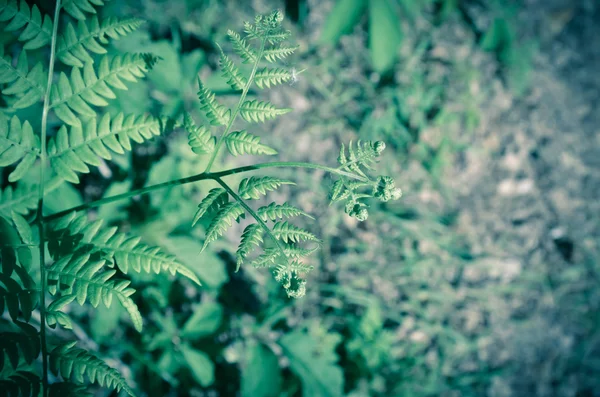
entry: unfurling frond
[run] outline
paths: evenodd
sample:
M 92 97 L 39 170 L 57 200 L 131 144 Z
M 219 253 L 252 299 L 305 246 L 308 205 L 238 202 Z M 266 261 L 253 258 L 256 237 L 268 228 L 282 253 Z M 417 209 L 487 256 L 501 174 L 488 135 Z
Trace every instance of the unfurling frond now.
M 63 34 L 59 36 L 57 42 L 58 44 L 56 56 L 65 64 L 76 67 L 83 67 L 85 63 L 93 63 L 94 60 L 89 52 L 96 54 L 104 54 L 108 51 L 99 43 L 105 44 L 108 43 L 107 36 L 114 39 L 118 39 L 135 30 L 145 22 L 137 18 L 119 19 L 112 17 L 105 18 L 100 24 L 97 16 L 94 15 L 88 22 L 79 21 L 76 29 L 72 24 L 68 24 Z
M 213 188 L 208 194 L 202 201 L 198 206 L 194 219 L 192 223 L 192 227 L 208 212 L 216 211 L 217 210 L 224 205 L 228 203 L 228 193 L 224 189 L 220 188 Z
M 205 126 L 198 127 L 188 112 L 184 112 L 184 127 L 188 134 L 188 142 L 193 152 L 197 154 L 210 154 L 215 150 L 216 139 Z
M 243 130 L 233 132 L 227 135 L 225 142 L 230 153 L 235 156 L 246 154 L 261 155 L 273 155 L 277 154 L 277 151 L 266 145 L 260 144 L 260 138 Z
M 282 240 L 287 243 L 290 242 L 311 241 L 320 242 L 320 240 L 313 234 L 286 221 L 282 221 L 276 223 L 273 227 L 272 232 L 275 237 Z
M 221 47 L 217 44 L 221 54 L 220 61 L 220 65 L 222 72 L 222 76 L 227 79 L 228 79 L 227 83 L 235 90 L 242 90 L 247 83 L 247 79 L 242 74 L 234 63 L 223 51 Z
M 292 76 L 290 72 L 282 68 L 266 68 L 266 67 L 261 70 L 256 72 L 254 80 L 257 86 L 261 89 L 265 87 L 268 88 L 275 85 L 281 84 L 290 80 Z
M 50 354 L 49 363 L 51 371 L 57 376 L 61 376 L 64 380 L 72 380 L 78 383 L 85 383 L 84 374 L 88 378 L 91 383 L 96 383 L 103 387 L 113 389 L 120 393 L 121 389 L 131 396 L 135 395 L 133 389 L 129 386 L 124 378 L 117 370 L 110 367 L 102 360 L 83 349 L 75 347 L 76 342 L 71 342 L 57 346 Z
M 85 13 L 96 14 L 94 6 L 100 6 L 104 5 L 104 1 L 109 1 L 107 0 L 64 0 L 62 6 L 65 11 L 74 18 L 78 20 L 84 20 L 87 18 Z
M 281 204 L 272 203 L 267 206 L 264 206 L 258 209 L 257 213 L 265 222 L 269 220 L 274 221 L 281 219 L 293 217 L 301 215 L 305 216 L 311 219 L 315 219 L 305 212 L 287 203 Z
M 264 231 L 261 225 L 255 223 L 247 226 L 244 230 L 241 237 L 241 241 L 236 252 L 236 256 L 237 262 L 236 273 L 239 269 L 239 268 L 249 253 L 257 247 L 259 247 L 263 240 Z
M 22 178 L 25 174 L 34 164 L 39 154 L 40 148 L 39 140 L 35 135 L 29 122 L 25 121 L 22 125 L 17 116 L 13 116 L 9 122 L 8 118 L 4 113 L 0 112 L 0 167 L 5 167 L 13 164 L 18 163 L 15 169 L 9 176 L 9 182 L 15 182 Z
M 198 77 L 199 88 L 198 95 L 201 102 L 201 107 L 205 112 L 207 117 L 212 125 L 225 125 L 228 123 L 231 116 L 231 111 L 227 108 L 216 101 L 215 94 L 205 87 L 201 80 Z
M 356 145 L 356 149 L 353 148 L 353 143 L 351 140 L 348 146 L 348 156 L 346 156 L 345 147 L 343 143 L 341 147 L 338 161 L 341 167 L 353 172 L 361 176 L 365 176 L 365 174 L 362 170 L 361 167 L 371 170 L 372 168 L 370 164 L 374 163 L 381 154 L 385 148 L 385 143 L 381 141 L 372 142 L 368 141 L 364 142 L 359 140 Z
M 80 126 L 82 121 L 72 112 L 74 111 L 83 116 L 94 117 L 97 113 L 89 106 L 108 106 L 106 99 L 114 99 L 116 96 L 110 87 L 122 90 L 128 90 L 122 80 L 133 82 L 144 76 L 156 59 L 143 54 L 129 54 L 110 56 L 106 55 L 102 57 L 96 74 L 92 63 L 86 63 L 83 68 L 72 67 L 70 78 L 64 73 L 60 74 L 57 84 L 53 85 L 51 93 L 51 107 L 59 118 L 71 126 Z
M 12 60 L 10 56 L 4 54 L 4 47 L 0 44 L 0 84 L 8 84 L 2 90 L 2 94 L 6 96 L 15 96 L 15 103 L 10 102 L 10 107 L 17 109 L 26 108 L 38 102 L 44 94 L 47 75 L 43 68 L 42 63 L 38 62 L 30 71 L 26 51 L 22 50 L 18 58 L 16 66 L 12 66 Z
M 211 222 L 207 230 L 206 236 L 202 250 L 206 248 L 208 244 L 218 239 L 230 227 L 231 227 L 234 221 L 238 221 L 242 217 L 244 217 L 245 211 L 239 203 L 235 202 L 231 202 L 222 206 Z
M 99 158 L 110 160 L 112 156 L 109 150 L 121 154 L 132 149 L 131 140 L 141 143 L 161 133 L 161 122 L 156 118 L 146 115 L 125 115 L 121 112 L 113 118 L 106 112 L 98 124 L 95 117 L 86 122 L 82 129 L 80 125 L 73 126 L 69 133 L 64 125 L 59 130 L 56 136 L 48 142 L 48 153 L 51 165 L 57 175 L 72 183 L 79 183 L 77 172 L 89 173 L 88 165 L 97 166 L 101 164 Z
M 264 177 L 252 177 L 243 179 L 240 183 L 238 189 L 238 193 L 240 197 L 247 200 L 252 199 L 257 199 L 271 191 L 275 190 L 282 185 L 286 184 L 289 185 L 295 185 L 295 183 L 291 181 L 273 177 L 266 176 Z
M 298 48 L 298 46 L 288 47 L 282 46 L 278 46 L 280 47 L 275 47 L 264 50 L 264 58 L 269 62 L 273 63 L 279 60 L 283 60 L 288 56 L 294 53 Z
M 228 33 L 234 52 L 241 58 L 243 63 L 255 63 L 257 60 L 257 55 L 251 47 L 247 44 L 245 40 L 241 38 L 239 34 L 229 29 Z
M 244 102 L 240 108 L 240 113 L 245 120 L 249 122 L 264 122 L 273 119 L 278 116 L 289 112 L 293 109 L 286 108 L 279 109 L 269 102 L 265 101 L 250 100 L 245 102 Z
M 131 271 L 138 273 L 144 272 L 158 274 L 165 271 L 173 275 L 178 273 L 196 283 L 201 284 L 193 271 L 178 261 L 174 255 L 166 254 L 157 247 L 151 247 L 140 242 L 140 237 L 129 237 L 122 233 L 118 233 L 116 227 L 102 228 L 103 220 L 97 220 L 90 223 L 85 215 L 77 216 L 73 213 L 58 220 L 51 228 L 49 235 L 53 239 L 49 245 L 49 249 L 54 258 L 60 258 L 67 255 L 71 252 L 82 250 L 89 253 L 101 255 L 111 268 L 115 264 L 125 275 Z
M 10 21 L 6 27 L 4 27 L 4 31 L 16 31 L 25 27 L 18 37 L 19 41 L 25 42 L 23 48 L 26 50 L 33 50 L 41 47 L 49 43 L 51 39 L 53 28 L 53 24 L 51 18 L 46 15 L 42 16 L 38 7 L 34 5 L 30 8 L 28 4 L 23 0 L 18 3 L 17 0 L 0 0 L 0 21 L 4 22 Z

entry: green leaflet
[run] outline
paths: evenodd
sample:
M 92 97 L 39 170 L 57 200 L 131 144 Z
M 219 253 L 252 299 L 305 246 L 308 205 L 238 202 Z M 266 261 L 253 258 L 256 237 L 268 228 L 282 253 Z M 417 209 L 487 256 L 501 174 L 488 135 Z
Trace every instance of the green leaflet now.
M 245 40 L 241 38 L 239 34 L 231 30 L 228 30 L 228 35 L 232 44 L 235 53 L 242 58 L 243 63 L 255 63 L 257 60 L 257 55 L 247 44 Z
M 219 211 L 213 219 L 207 230 L 206 236 L 202 250 L 205 250 L 208 244 L 218 239 L 228 228 L 232 226 L 233 222 L 244 216 L 245 212 L 241 205 L 236 202 L 230 202 L 221 207 Z
M 18 164 L 14 171 L 9 175 L 9 182 L 15 182 L 22 178 L 25 174 L 34 164 L 39 154 L 40 148 L 39 140 L 35 135 L 29 122 L 25 121 L 22 125 L 17 116 L 13 116 L 9 121 L 7 117 L 4 113 L 0 113 L 0 167 L 5 167 L 17 163 Z
M 247 79 L 241 73 L 238 68 L 233 62 L 223 51 L 221 47 L 217 44 L 221 55 L 220 60 L 220 65 L 222 72 L 222 76 L 227 79 L 228 79 L 227 83 L 235 90 L 241 90 L 245 87 L 247 83 Z
M 188 112 L 184 112 L 184 127 L 188 133 L 188 143 L 194 153 L 199 154 L 210 154 L 215 150 L 216 139 L 205 126 L 198 127 L 193 120 L 191 116 Z
M 241 237 L 241 241 L 236 252 L 236 256 L 237 262 L 236 273 L 240 267 L 244 260 L 251 251 L 260 246 L 263 241 L 264 230 L 261 225 L 255 223 L 247 226 L 244 230 Z
M 259 155 L 273 155 L 277 154 L 277 151 L 266 145 L 260 144 L 260 138 L 243 130 L 233 132 L 227 135 L 225 142 L 230 153 L 235 156 L 246 154 Z
M 295 185 L 295 183 L 291 181 L 273 177 L 266 176 L 264 177 L 252 177 L 243 179 L 240 183 L 238 188 L 238 192 L 241 198 L 246 199 L 257 199 L 271 191 L 275 190 L 282 185 Z
M 282 240 L 287 243 L 290 242 L 311 241 L 320 242 L 320 240 L 313 234 L 286 221 L 282 221 L 276 223 L 273 227 L 272 232 L 275 237 Z
M 213 188 L 208 194 L 202 201 L 198 206 L 198 209 L 195 215 L 192 223 L 192 227 L 208 212 L 215 211 L 228 202 L 228 194 L 224 189 L 220 188 Z
M 199 89 L 198 94 L 201 104 L 201 108 L 205 113 L 211 124 L 212 125 L 227 125 L 231 116 L 231 110 L 218 103 L 215 98 L 215 94 L 205 87 L 201 80 L 198 78 Z
M 285 69 L 281 68 L 266 68 L 266 67 L 261 70 L 256 72 L 254 80 L 256 84 L 259 88 L 269 88 L 272 86 L 278 85 L 288 81 L 292 78 L 291 73 Z
M 266 206 L 259 208 L 257 212 L 261 218 L 265 221 L 269 220 L 276 221 L 280 219 L 293 217 L 297 216 L 302 215 L 314 220 L 314 218 L 305 212 L 293 206 L 288 203 L 281 204 L 277 204 L 273 202 Z
M 9 84 L 2 91 L 3 96 L 14 96 L 14 102 L 9 103 L 10 107 L 17 109 L 26 108 L 38 102 L 45 92 L 45 87 L 47 75 L 40 61 L 30 70 L 26 51 L 22 50 L 18 58 L 16 66 L 12 66 L 12 61 L 9 55 L 4 55 L 4 47 L 0 44 L 0 84 Z
M 6 22 L 10 21 L 6 27 L 4 27 L 4 31 L 16 31 L 25 28 L 19 35 L 18 40 L 26 43 L 22 46 L 26 50 L 33 50 L 44 46 L 50 42 L 52 34 L 53 26 L 51 18 L 45 14 L 43 17 L 39 9 L 35 4 L 30 8 L 28 4 L 23 0 L 18 3 L 17 0 L 0 0 L 0 22 Z
M 104 1 L 109 1 L 107 0 L 64 0 L 62 3 L 62 8 L 70 15 L 74 18 L 78 20 L 86 20 L 86 13 L 96 14 L 96 9 L 95 11 L 94 6 L 100 6 L 104 5 Z
M 249 122 L 263 122 L 274 119 L 276 117 L 290 112 L 293 109 L 287 108 L 279 109 L 269 102 L 265 101 L 250 100 L 245 102 L 244 102 L 240 108 L 240 113 L 245 120 Z

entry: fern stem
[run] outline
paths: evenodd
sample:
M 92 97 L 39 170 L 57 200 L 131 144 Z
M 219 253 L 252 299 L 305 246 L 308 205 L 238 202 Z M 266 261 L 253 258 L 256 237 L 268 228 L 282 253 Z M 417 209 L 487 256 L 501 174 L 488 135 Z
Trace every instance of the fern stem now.
M 46 147 L 47 133 L 47 120 L 50 107 L 50 96 L 53 80 L 53 75 L 56 52 L 56 44 L 57 40 L 61 0 L 57 0 L 55 6 L 53 31 L 52 33 L 48 77 L 46 90 L 44 98 L 41 124 L 40 139 L 41 143 L 40 158 L 39 189 L 38 197 L 37 216 L 39 231 L 40 279 L 40 335 L 42 362 L 42 397 L 47 397 L 49 387 L 48 376 L 48 350 L 46 338 L 46 307 L 45 303 L 46 287 L 45 241 L 43 209 L 44 200 L 45 176 L 45 169 L 47 161 L 47 151 Z
M 104 198 L 67 209 L 44 217 L 45 222 L 57 219 L 72 212 L 76 212 L 97 207 L 114 202 L 148 193 L 166 188 L 200 181 L 209 179 L 214 180 L 236 174 L 269 168 L 303 168 L 321 170 L 334 174 L 367 182 L 367 178 L 341 170 L 334 168 L 316 164 L 299 162 L 268 162 L 234 168 L 213 173 L 205 172 L 188 177 L 182 178 L 153 185 L 142 188 L 129 192 L 113 196 Z
M 271 230 L 256 212 L 252 208 L 248 206 L 242 198 L 237 194 L 220 178 L 216 177 L 214 180 L 220 185 L 249 213 L 257 222 L 261 226 L 265 232 L 273 241 L 276 245 L 279 250 L 282 254 L 283 258 L 287 258 L 284 248 L 281 244 L 279 240 L 272 234 Z
M 222 134 L 217 142 L 214 150 L 208 162 L 207 166 L 205 170 L 206 173 L 210 172 L 212 166 L 221 147 L 225 137 L 229 134 L 234 121 L 238 114 L 240 109 L 244 102 L 249 90 L 253 83 L 254 78 L 263 55 L 266 43 L 267 37 L 266 36 L 262 38 L 260 49 L 257 55 L 256 60 L 254 63 L 253 68 L 246 84 L 243 90 L 237 105 L 234 111 L 231 115 L 230 119 L 226 128 Z

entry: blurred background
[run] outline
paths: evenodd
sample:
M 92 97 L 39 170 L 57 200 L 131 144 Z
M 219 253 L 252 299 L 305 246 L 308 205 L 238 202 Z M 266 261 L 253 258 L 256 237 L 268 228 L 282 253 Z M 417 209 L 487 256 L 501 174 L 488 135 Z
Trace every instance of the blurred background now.
M 179 118 L 185 108 L 199 118 L 196 76 L 200 76 L 224 103 L 237 100 L 218 71 L 218 42 L 227 47 L 227 29 L 240 30 L 244 21 L 277 8 L 286 13 L 284 24 L 300 47 L 287 66 L 301 72 L 295 82 L 261 93 L 262 98 L 295 111 L 264 125 L 261 141 L 279 150 L 279 159 L 335 164 L 340 143 L 358 139 L 387 142 L 378 173 L 392 175 L 405 194 L 399 202 L 374 203 L 368 220 L 360 224 L 326 201 L 333 180 L 320 172 L 293 172 L 298 187 L 277 194 L 315 216 L 302 225 L 324 239 L 323 249 L 312 258 L 316 269 L 309 280 L 306 298 L 291 301 L 268 272 L 246 267 L 235 273 L 234 253 L 241 231 L 239 225 L 200 256 L 204 227 L 189 228 L 195 207 L 213 185 L 200 183 L 157 192 L 133 202 L 102 206 L 97 216 L 142 236 L 147 243 L 160 245 L 196 270 L 204 285 L 200 289 L 181 279 L 136 278 L 138 302 L 146 320 L 143 336 L 133 331 L 119 307 L 72 313 L 82 347 L 94 348 L 146 396 L 354 396 L 491 396 L 579 397 L 600 395 L 600 144 L 598 102 L 600 98 L 600 4 L 594 0 L 251 0 L 122 0 L 107 2 L 101 15 L 147 19 L 138 30 L 113 44 L 115 51 L 150 52 L 163 58 L 145 80 L 120 93 L 108 111 L 147 112 Z M 63 184 L 47 202 L 56 209 L 203 171 L 206 160 L 189 151 L 186 134 L 177 130 L 89 174 L 77 189 Z M 242 165 L 239 159 L 225 158 L 214 169 Z

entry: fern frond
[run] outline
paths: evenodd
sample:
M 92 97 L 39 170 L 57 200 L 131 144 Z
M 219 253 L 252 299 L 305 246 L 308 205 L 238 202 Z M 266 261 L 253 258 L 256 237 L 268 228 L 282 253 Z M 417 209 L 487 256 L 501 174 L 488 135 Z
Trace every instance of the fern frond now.
M 228 203 L 228 194 L 224 189 L 220 188 L 212 188 L 209 192 L 199 205 L 195 215 L 192 223 L 192 227 L 208 212 L 215 211 L 221 207 Z
M 96 383 L 103 387 L 116 390 L 117 392 L 124 391 L 131 396 L 135 395 L 133 389 L 129 386 L 124 378 L 119 371 L 109 366 L 102 360 L 85 350 L 80 348 L 75 347 L 76 342 L 70 342 L 65 344 L 58 346 L 50 353 L 49 361 L 50 369 L 56 376 L 60 375 L 64 380 L 73 380 L 79 383 L 85 383 L 84 374 L 88 378 L 91 383 Z
M 227 79 L 228 79 L 227 83 L 235 90 L 242 90 L 247 83 L 247 79 L 242 74 L 239 69 L 234 63 L 223 51 L 221 47 L 217 44 L 221 55 L 220 58 L 220 65 L 222 72 L 222 76 Z
M 245 212 L 241 205 L 236 202 L 231 202 L 221 207 L 219 211 L 211 222 L 207 230 L 205 240 L 202 249 L 203 250 L 212 242 L 216 240 L 223 235 L 223 234 L 228 228 L 232 226 L 233 222 L 238 220 L 244 216 Z
M 0 334 L 0 372 L 5 367 L 6 357 L 14 370 L 18 369 L 21 358 L 27 365 L 31 364 L 38 358 L 41 349 L 39 336 L 37 330 L 34 326 L 15 320 L 14 324 L 18 326 L 19 330 L 2 332 Z
M 240 108 L 240 113 L 245 120 L 249 122 L 264 122 L 273 119 L 278 116 L 289 112 L 293 109 L 287 108 L 277 108 L 269 102 L 265 101 L 250 100 L 243 103 Z
M 111 266 L 115 263 L 122 272 L 126 274 L 131 271 L 139 273 L 144 272 L 158 274 L 163 271 L 167 271 L 173 275 L 178 273 L 198 284 L 201 284 L 194 272 L 178 261 L 175 256 L 164 253 L 157 247 L 151 247 L 140 242 L 140 237 L 129 237 L 122 233 L 118 233 L 116 227 L 103 229 L 103 220 L 98 220 L 90 223 L 85 215 L 78 216 L 73 213 L 57 221 L 51 228 L 49 232 L 49 237 L 53 238 L 49 247 L 50 252 L 55 259 L 74 251 L 80 250 L 94 254 L 100 254 Z M 63 240 L 62 245 L 57 241 Z
M 341 167 L 354 172 L 361 176 L 366 176 L 361 167 L 371 170 L 372 168 L 370 164 L 375 162 L 385 148 L 385 144 L 380 141 L 373 142 L 369 141 L 364 142 L 359 140 L 356 145 L 356 149 L 353 148 L 353 143 L 351 140 L 348 146 L 348 156 L 346 156 L 344 143 L 341 147 L 338 161 Z
M 244 230 L 241 236 L 241 241 L 236 252 L 236 256 L 237 262 L 236 273 L 239 269 L 239 268 L 249 253 L 257 247 L 263 242 L 263 237 L 264 231 L 261 225 L 254 223 L 247 226 Z
M 199 88 L 198 95 L 201 102 L 201 109 L 205 111 L 207 117 L 212 125 L 225 125 L 228 123 L 231 116 L 231 110 L 218 103 L 215 98 L 215 94 L 205 87 L 201 80 L 198 77 Z
M 247 63 L 254 64 L 257 60 L 257 55 L 254 51 L 246 42 L 246 40 L 242 39 L 238 33 L 228 29 L 228 35 L 232 44 L 233 49 L 236 54 L 241 58 L 243 63 Z
M 259 88 L 269 88 L 276 85 L 281 84 L 290 80 L 292 76 L 290 72 L 282 68 L 266 68 L 266 67 L 261 70 L 256 72 L 254 79 L 254 81 Z
M 49 43 L 51 39 L 53 28 L 53 24 L 51 18 L 47 15 L 42 16 L 39 8 L 35 5 L 30 8 L 28 4 L 23 0 L 17 5 L 17 0 L 0 0 L 0 22 L 11 21 L 4 29 L 4 31 L 15 31 L 25 27 L 17 39 L 25 43 L 23 47 L 26 50 L 33 50 L 41 47 Z
M 74 18 L 78 20 L 86 20 L 86 14 L 84 13 L 96 14 L 96 10 L 94 9 L 93 5 L 99 6 L 103 6 L 105 0 L 64 0 L 62 6 L 65 11 Z
M 85 63 L 93 63 L 94 60 L 89 52 L 96 54 L 104 54 L 108 51 L 99 43 L 106 44 L 108 41 L 107 36 L 114 39 L 118 39 L 135 30 L 141 26 L 145 21 L 137 18 L 119 19 L 112 17 L 104 18 L 100 24 L 98 17 L 94 15 L 87 23 L 83 21 L 79 21 L 76 29 L 70 22 L 67 26 L 64 33 L 58 37 L 56 57 L 67 65 L 77 67 L 83 67 Z
M 270 48 L 264 50 L 263 54 L 266 61 L 273 63 L 279 60 L 283 60 L 287 57 L 295 52 L 299 47 L 297 46 L 288 47 L 282 46 Z
M 288 203 L 281 204 L 271 203 L 267 206 L 264 206 L 259 208 L 257 212 L 261 219 L 265 222 L 269 220 L 274 221 L 281 219 L 294 217 L 302 215 L 314 220 L 312 216 L 298 208 L 293 206 Z
M 21 215 L 25 215 L 31 210 L 35 209 L 37 205 L 39 187 L 36 185 L 30 185 L 20 184 L 15 188 L 8 186 L 4 191 L 0 190 L 0 216 L 1 216 L 9 220 L 13 211 Z M 47 194 L 53 191 L 63 183 L 62 178 L 54 178 L 45 184 L 45 193 Z
M 0 112 L 0 167 L 5 167 L 13 164 L 18 163 L 14 171 L 12 171 L 8 178 L 10 182 L 15 182 L 22 178 L 25 174 L 34 164 L 40 152 L 40 146 L 39 141 L 35 135 L 29 122 L 25 121 L 22 125 L 17 116 L 12 117 L 9 125 L 9 121 L 5 114 Z
M 0 314 L 4 313 L 5 307 L 12 321 L 16 322 L 20 315 L 27 323 L 31 318 L 31 316 L 38 303 L 39 295 L 39 291 L 35 283 L 27 271 L 22 266 L 16 265 L 13 269 L 21 281 L 20 283 L 16 280 L 5 273 L 0 273 Z M 2 258 L 6 260 L 6 249 L 2 249 Z
M 56 136 L 48 141 L 48 156 L 52 167 L 55 173 L 70 183 L 79 183 L 77 172 L 84 173 L 90 173 L 88 165 L 101 166 L 100 157 L 109 161 L 112 157 L 108 149 L 116 153 L 121 154 L 132 149 L 131 140 L 141 143 L 161 133 L 161 123 L 159 119 L 148 115 L 125 115 L 121 112 L 113 118 L 106 112 L 98 124 L 95 118 L 91 118 L 83 127 L 76 125 L 68 132 L 67 127 L 63 125 L 58 131 Z
M 261 195 L 266 195 L 268 191 L 273 191 L 282 185 L 295 185 L 295 183 L 291 181 L 268 176 L 262 177 L 254 177 L 244 178 L 240 183 L 238 189 L 238 193 L 242 199 L 257 199 L 261 197 Z
M 12 373 L 5 378 L 0 380 L 0 389 L 4 392 L 6 397 L 38 397 L 40 394 L 42 381 L 38 375 L 28 371 L 23 370 L 19 370 Z
M 10 55 L 4 55 L 4 47 L 0 44 L 0 84 L 9 84 L 2 90 L 2 94 L 8 96 L 14 96 L 17 98 L 15 102 L 10 104 L 10 107 L 17 109 L 26 108 L 39 101 L 44 94 L 47 76 L 40 61 L 29 71 L 28 59 L 26 51 L 22 50 L 18 58 L 16 66 L 12 66 L 12 60 Z
M 282 221 L 276 223 L 273 227 L 272 232 L 275 237 L 282 240 L 287 243 L 290 242 L 311 241 L 320 242 L 320 240 L 313 234 L 286 221 Z
M 110 56 L 103 56 L 99 64 L 97 75 L 92 63 L 87 63 L 83 68 L 83 75 L 80 68 L 73 67 L 69 79 L 65 73 L 61 73 L 57 84 L 53 85 L 51 93 L 51 107 L 59 118 L 71 126 L 81 126 L 81 121 L 72 111 L 76 112 L 84 116 L 93 117 L 97 114 L 89 105 L 104 106 L 109 105 L 105 98 L 112 99 L 116 97 L 110 87 L 123 90 L 128 90 L 122 80 L 133 82 L 142 77 L 149 69 L 150 65 L 156 58 L 148 59 L 147 54 L 126 54 L 122 55 Z
M 273 155 L 278 154 L 276 150 L 266 145 L 260 144 L 260 138 L 243 130 L 232 132 L 226 136 L 225 142 L 230 153 L 235 156 L 246 154 L 259 155 Z
M 46 322 L 49 327 L 53 329 L 55 328 L 57 324 L 61 326 L 65 329 L 72 329 L 72 321 L 68 315 L 61 311 L 65 307 L 72 303 L 76 299 L 76 295 L 64 295 L 50 303 L 47 308 L 46 318 Z
M 198 127 L 188 112 L 184 112 L 184 127 L 188 133 L 188 142 L 193 152 L 197 154 L 209 154 L 214 151 L 216 143 L 216 139 L 205 126 Z
M 255 17 L 254 25 L 248 22 L 244 22 L 244 30 L 249 39 L 257 39 L 264 38 L 272 44 L 286 40 L 291 36 L 291 32 L 280 27 L 283 20 L 283 14 L 277 10 L 267 15 L 259 15 Z

